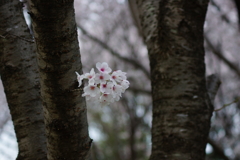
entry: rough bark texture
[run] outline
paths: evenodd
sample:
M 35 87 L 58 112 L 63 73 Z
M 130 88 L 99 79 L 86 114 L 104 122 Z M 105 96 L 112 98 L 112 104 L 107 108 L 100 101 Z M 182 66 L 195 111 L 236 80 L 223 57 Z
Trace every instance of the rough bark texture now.
M 38 54 L 38 62 L 40 73 L 41 95 L 43 100 L 46 131 L 48 155 L 47 153 L 48 160 L 85 160 L 86 157 L 91 145 L 91 140 L 88 135 L 87 112 L 85 100 L 82 96 L 82 91 L 74 91 L 78 87 L 75 71 L 81 72 L 81 67 L 79 47 L 77 34 L 73 4 L 73 0 L 29 0 L 30 14 L 32 22 Z
M 46 160 L 46 143 L 44 131 L 44 124 L 42 106 L 40 96 L 39 79 L 37 65 L 36 50 L 35 45 L 27 27 L 22 11 L 22 4 L 17 0 L 4 0 L 0 2 L 0 72 L 4 87 L 14 126 L 18 142 L 19 152 L 17 160 Z
M 212 113 L 212 109 L 206 89 L 205 78 L 204 50 L 203 45 L 203 27 L 208 1 L 209 0 L 167 0 L 151 0 L 147 1 L 141 0 L 137 0 L 138 9 L 142 28 L 142 34 L 147 45 L 149 53 L 151 72 L 151 76 L 153 104 L 152 139 L 152 154 L 150 158 L 152 160 L 204 160 L 205 156 L 205 148 L 207 141 L 208 134 L 210 126 L 210 120 Z

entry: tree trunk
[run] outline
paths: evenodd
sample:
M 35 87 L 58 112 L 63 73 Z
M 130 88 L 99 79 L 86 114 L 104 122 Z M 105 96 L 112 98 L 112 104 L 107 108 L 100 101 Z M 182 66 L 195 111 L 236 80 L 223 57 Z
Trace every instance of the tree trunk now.
M 37 70 L 36 48 L 25 21 L 22 10 L 22 4 L 17 0 L 4 0 L 0 2 L 0 57 L 1 61 L 0 66 L 0 71 L 1 77 L 4 87 L 14 126 L 18 143 L 19 152 L 17 160 L 31 160 L 35 159 L 40 160 L 46 160 L 46 143 L 44 131 L 44 124 L 42 107 L 42 103 L 40 97 L 38 69 Z
M 40 72 L 41 95 L 43 100 L 46 131 L 48 155 L 47 153 L 48 160 L 85 160 L 86 157 L 91 145 L 92 140 L 88 136 L 87 112 L 85 100 L 82 96 L 82 87 L 80 91 L 74 91 L 78 86 L 75 71 L 81 72 L 81 66 L 78 40 L 73 3 L 73 0 L 29 0 L 30 14 L 32 21 L 35 38 L 37 46 L 38 56 L 38 64 Z
M 210 126 L 210 120 L 212 113 L 212 109 L 206 89 L 205 78 L 204 50 L 203 45 L 203 28 L 208 0 L 197 0 L 193 1 L 189 0 L 170 0 L 166 1 L 162 0 L 151 0 L 149 1 L 137 0 L 137 2 L 143 36 L 148 48 L 150 61 L 153 105 L 152 138 L 152 154 L 149 160 L 204 160 L 205 156 L 205 148 L 207 141 L 208 134 Z

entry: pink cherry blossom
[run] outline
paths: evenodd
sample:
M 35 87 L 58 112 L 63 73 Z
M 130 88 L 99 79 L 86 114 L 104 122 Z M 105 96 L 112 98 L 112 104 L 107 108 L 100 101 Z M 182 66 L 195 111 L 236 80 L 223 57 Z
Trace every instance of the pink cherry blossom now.
M 82 96 L 90 95 L 91 97 L 95 97 L 95 96 L 100 94 L 100 92 L 99 88 L 95 85 L 89 85 L 85 87 L 84 88 L 84 94 Z
M 87 78 L 89 80 L 89 84 L 93 85 L 95 81 L 94 80 L 95 76 L 95 72 L 93 68 L 92 68 L 90 72 L 91 73 L 86 73 L 84 74 L 85 78 Z
M 99 61 L 96 65 L 96 67 L 100 72 L 105 73 L 107 74 L 111 72 L 112 70 L 108 65 L 106 62 L 100 63 Z
M 90 95 L 84 93 L 82 96 L 83 97 L 85 97 L 87 101 L 91 101 L 91 103 L 95 105 L 99 103 L 100 94 L 98 94 L 94 97 L 93 97 Z
M 128 88 L 130 83 L 129 82 L 128 80 L 124 80 L 121 82 L 121 86 L 122 86 L 124 90 Z
M 102 94 L 100 98 L 100 102 L 103 103 L 110 103 L 114 102 L 113 99 L 112 95 L 110 94 Z
M 111 82 L 106 82 L 108 83 L 103 84 L 105 83 L 100 84 L 100 91 L 103 93 L 107 93 L 108 94 L 112 93 L 113 85 L 113 83 Z
M 97 84 L 100 83 L 106 83 L 106 81 L 110 79 L 110 75 L 109 74 L 101 73 L 97 73 L 95 77 L 95 81 Z
M 114 85 L 112 90 L 112 94 L 115 101 L 119 101 L 119 100 L 121 96 L 121 94 L 123 90 L 122 86 L 118 85 Z
M 111 80 L 117 82 L 121 82 L 122 80 L 126 80 L 126 73 L 121 71 L 122 70 L 116 70 L 118 71 L 114 71 L 111 75 Z
M 91 73 L 86 73 L 82 75 L 79 75 L 76 71 L 78 83 L 79 81 L 79 86 L 83 85 L 82 84 L 82 80 L 87 78 L 88 82 L 88 86 L 84 87 L 84 93 L 81 95 L 90 103 L 97 104 L 102 106 L 107 105 L 114 102 L 115 101 L 119 101 L 121 97 L 121 94 L 125 92 L 125 91 L 129 86 L 129 81 L 127 80 L 126 73 L 119 70 L 115 71 L 111 73 L 112 69 L 110 68 L 106 62 L 100 63 L 99 61 L 96 65 L 96 66 L 99 71 L 99 73 L 95 73 L 94 69 L 92 68 L 90 72 Z

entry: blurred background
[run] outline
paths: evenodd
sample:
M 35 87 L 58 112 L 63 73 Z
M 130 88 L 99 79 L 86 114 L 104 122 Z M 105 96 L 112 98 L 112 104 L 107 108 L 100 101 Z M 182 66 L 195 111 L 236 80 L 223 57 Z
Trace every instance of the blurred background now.
M 109 106 L 104 107 L 88 106 L 89 133 L 94 142 L 91 150 L 92 160 L 147 160 L 151 152 L 151 109 L 152 105 L 151 98 L 151 91 L 149 63 L 146 47 L 132 17 L 127 0 L 75 0 L 76 21 L 77 21 L 83 70 L 84 74 L 94 68 L 97 62 L 107 62 L 113 70 L 121 70 L 127 73 L 128 80 L 130 81 L 130 87 L 124 94 L 120 101 Z M 240 103 L 238 100 L 240 96 L 240 35 L 237 4 L 234 0 L 210 0 L 208 11 L 204 28 L 205 29 L 206 75 L 216 74 L 221 79 L 221 85 L 216 96 L 214 104 L 215 108 L 220 108 L 225 104 L 229 104 L 235 100 L 236 102 L 219 111 L 213 113 L 211 130 L 209 136 L 208 144 L 206 148 L 207 160 L 240 160 Z M 18 152 L 16 139 L 2 84 L 0 81 L 0 160 L 15 160 Z M 30 23 L 28 15 L 25 8 L 23 9 L 27 22 Z

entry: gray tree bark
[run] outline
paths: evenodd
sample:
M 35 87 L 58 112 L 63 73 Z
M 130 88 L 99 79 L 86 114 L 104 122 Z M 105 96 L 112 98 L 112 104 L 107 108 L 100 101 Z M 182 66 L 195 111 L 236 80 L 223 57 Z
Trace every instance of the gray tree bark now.
M 193 1 L 189 0 L 170 0 L 166 1 L 162 0 L 151 0 L 147 1 L 141 0 L 136 0 L 138 9 L 138 14 L 140 15 L 141 31 L 148 49 L 150 62 L 153 105 L 152 138 L 152 152 L 150 160 L 205 160 L 205 148 L 210 126 L 210 120 L 213 109 L 208 96 L 206 88 L 203 40 L 203 28 L 208 2 L 208 0 L 197 0 Z
M 35 39 L 37 45 L 38 59 L 38 64 L 40 72 L 41 95 L 43 100 L 45 121 L 46 128 L 47 146 L 48 153 L 47 154 L 48 160 L 85 160 L 91 145 L 92 140 L 90 139 L 88 134 L 87 111 L 85 100 L 82 96 L 82 91 L 74 91 L 78 86 L 75 71 L 81 72 L 82 67 L 81 65 L 79 48 L 74 11 L 73 0 L 29 0 L 30 14 L 32 21 L 33 28 Z
M 44 132 L 44 125 L 42 105 L 39 89 L 39 78 L 37 66 L 36 52 L 36 48 L 25 21 L 22 10 L 22 4 L 17 0 L 2 0 L 0 3 L 0 71 L 1 77 L 4 87 L 14 126 L 18 143 L 19 153 L 16 160 L 31 160 L 35 159 L 40 160 L 46 160 L 46 140 Z

